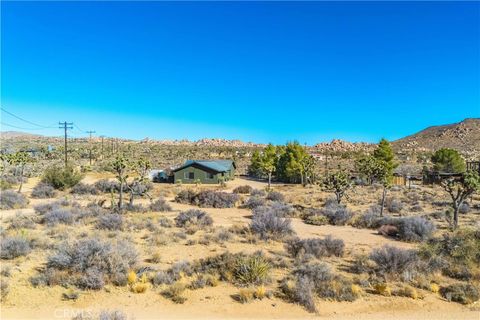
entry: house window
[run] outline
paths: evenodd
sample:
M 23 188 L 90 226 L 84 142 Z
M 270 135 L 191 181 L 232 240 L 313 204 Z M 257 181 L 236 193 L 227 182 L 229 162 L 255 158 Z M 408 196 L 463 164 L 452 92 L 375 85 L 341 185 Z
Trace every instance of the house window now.
M 184 175 L 185 179 L 188 179 L 193 180 L 194 178 L 194 172 L 185 172 Z
M 214 174 L 212 173 L 206 173 L 207 179 L 214 179 Z

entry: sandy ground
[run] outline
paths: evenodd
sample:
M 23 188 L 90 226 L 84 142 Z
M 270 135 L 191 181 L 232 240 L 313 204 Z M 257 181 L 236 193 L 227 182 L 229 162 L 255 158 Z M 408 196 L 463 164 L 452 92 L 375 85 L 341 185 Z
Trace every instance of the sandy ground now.
M 319 314 L 308 313 L 300 306 L 286 302 L 278 298 L 266 299 L 246 304 L 241 304 L 233 300 L 231 296 L 238 292 L 238 288 L 224 282 L 217 286 L 186 292 L 187 302 L 182 305 L 175 304 L 163 297 L 153 288 L 142 294 L 130 293 L 128 289 L 109 286 L 100 291 L 83 291 L 77 301 L 62 301 L 61 296 L 67 289 L 60 287 L 33 288 L 28 280 L 46 260 L 47 252 L 34 250 L 29 256 L 16 259 L 14 263 L 7 263 L 13 267 L 10 282 L 10 293 L 6 301 L 1 304 L 0 319 L 70 319 L 78 313 L 86 315 L 95 314 L 102 310 L 114 310 L 119 309 L 136 319 L 315 319 L 405 320 L 416 319 L 480 319 L 480 309 L 479 305 L 467 306 L 448 302 L 439 296 L 430 293 L 422 300 L 366 294 L 355 302 L 343 302 L 317 301 Z M 308 225 L 299 219 L 293 219 L 292 224 L 299 237 L 306 238 L 330 235 L 345 240 L 347 256 L 362 252 L 368 252 L 373 248 L 388 244 L 404 247 L 413 247 L 413 244 L 397 241 L 378 235 L 374 230 L 358 229 L 347 226 L 318 226 Z M 184 242 L 170 243 L 157 249 L 161 250 L 162 261 L 157 265 L 166 269 L 170 264 L 180 260 L 192 260 L 221 253 L 227 250 L 233 252 L 262 250 L 266 252 L 277 253 L 283 251 L 283 244 L 274 242 L 251 244 L 234 241 L 223 244 L 199 245 L 186 246 Z M 247 224 L 252 216 L 249 210 L 236 208 L 228 209 L 216 209 L 208 208 L 204 209 L 214 218 L 214 225 L 226 227 Z M 41 200 L 31 199 L 29 207 L 21 210 L 2 210 L 0 221 L 2 226 L 17 212 L 34 215 L 33 205 L 53 200 Z M 226 190 L 230 190 L 239 185 L 249 184 L 256 188 L 262 188 L 267 185 L 263 182 L 241 179 L 229 182 Z M 142 233 L 133 235 L 135 243 L 145 251 L 145 257 L 156 248 L 146 245 Z M 172 202 L 173 212 L 158 215 L 173 218 L 179 211 L 192 208 L 192 206 Z M 37 181 L 30 178 L 23 191 L 27 196 Z M 162 193 L 178 186 L 168 185 L 156 185 L 157 193 Z M 277 185 L 273 187 L 285 190 L 296 188 L 303 194 L 310 192 L 290 186 Z M 101 177 L 97 175 L 88 175 L 84 181 L 91 183 Z M 345 262 L 338 257 L 329 262 L 335 265 L 340 265 Z M 94 196 L 81 200 L 85 203 L 99 198 Z M 153 215 L 139 215 L 138 219 L 147 219 Z M 0 261 L 3 266 L 8 262 Z M 173 194 L 167 198 L 173 200 Z

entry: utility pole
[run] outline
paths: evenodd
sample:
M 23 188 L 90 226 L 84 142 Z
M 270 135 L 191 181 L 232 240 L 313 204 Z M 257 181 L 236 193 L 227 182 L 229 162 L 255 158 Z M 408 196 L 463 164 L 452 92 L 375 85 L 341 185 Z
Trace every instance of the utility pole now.
M 93 132 L 94 133 L 96 133 L 96 131 L 87 131 L 85 132 L 89 134 L 89 163 L 91 167 L 92 163 L 92 148 L 91 141 Z
M 64 145 L 65 149 L 64 154 L 65 160 L 64 158 L 65 163 L 65 167 L 67 167 L 68 162 L 68 158 L 67 139 L 67 130 L 69 129 L 73 129 L 73 123 L 69 123 L 65 121 L 63 122 L 59 122 L 59 129 L 64 129 Z

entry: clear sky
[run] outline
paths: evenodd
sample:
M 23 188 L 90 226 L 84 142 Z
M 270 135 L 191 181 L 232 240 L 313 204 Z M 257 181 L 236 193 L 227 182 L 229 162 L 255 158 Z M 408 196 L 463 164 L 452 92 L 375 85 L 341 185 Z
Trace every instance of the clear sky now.
M 187 138 L 192 140 L 204 137 L 280 143 L 292 140 L 311 144 L 336 138 L 354 141 L 375 141 L 381 138 L 396 139 L 432 125 L 451 123 L 480 115 L 480 2 L 474 2 L 330 2 L 267 2 L 263 3 L 237 2 L 168 3 L 164 2 L 1 2 L 1 100 L 5 109 L 33 122 L 48 126 L 64 120 L 74 122 L 81 130 L 96 130 L 97 134 L 138 139 L 146 137 L 161 139 Z M 2 112 L 2 122 L 25 128 L 35 127 Z M 59 135 L 61 131 L 55 128 L 29 131 L 42 134 Z M 76 129 L 71 133 L 79 137 L 85 134 Z M 20 130 L 2 125 L 2 130 Z

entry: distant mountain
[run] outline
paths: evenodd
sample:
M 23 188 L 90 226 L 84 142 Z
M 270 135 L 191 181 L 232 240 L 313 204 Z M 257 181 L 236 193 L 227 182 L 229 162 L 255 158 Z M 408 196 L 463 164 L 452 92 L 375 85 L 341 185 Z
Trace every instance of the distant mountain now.
M 10 138 L 27 137 L 42 137 L 41 135 L 28 133 L 24 132 L 16 131 L 1 131 L 0 134 L 1 137 L 4 138 Z
M 452 148 L 457 150 L 469 157 L 479 157 L 480 153 L 480 118 L 468 118 L 458 123 L 429 127 L 419 132 L 393 142 L 394 147 L 398 150 L 407 151 L 407 150 L 426 151 L 433 151 L 442 148 Z

